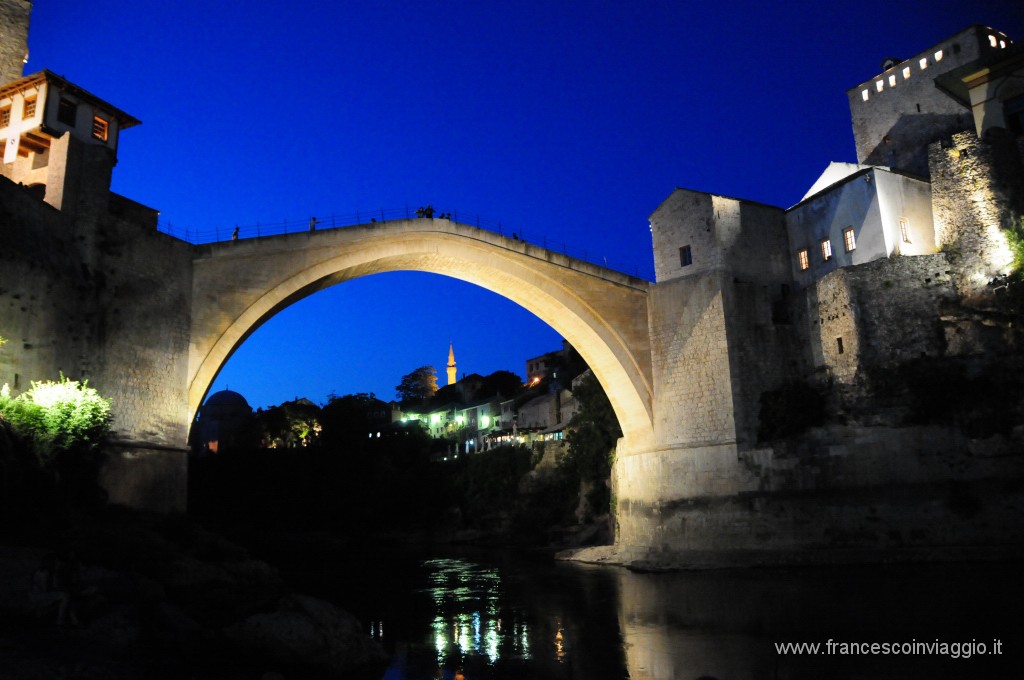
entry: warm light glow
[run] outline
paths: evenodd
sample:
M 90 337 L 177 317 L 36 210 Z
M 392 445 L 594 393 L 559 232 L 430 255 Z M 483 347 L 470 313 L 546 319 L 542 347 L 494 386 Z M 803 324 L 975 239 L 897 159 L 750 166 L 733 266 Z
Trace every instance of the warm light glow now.
M 943 56 L 943 52 L 944 51 L 940 50 L 934 53 L 934 58 L 936 62 L 938 62 L 942 60 Z
M 862 100 L 864 101 L 868 101 L 869 97 L 869 91 L 866 87 L 862 92 Z
M 988 36 L 990 44 L 992 47 L 996 47 L 998 44 L 997 38 L 993 35 Z
M 895 74 L 891 75 L 888 77 L 890 87 L 894 87 L 896 84 L 896 78 Z
M 911 74 L 911 72 L 910 67 L 904 67 L 902 71 L 902 72 L 904 79 L 909 79 Z
M 799 268 L 802 271 L 809 269 L 809 250 L 805 248 L 801 249 L 797 252 Z
M 928 66 L 928 62 L 927 58 L 921 58 L 919 61 L 919 66 L 921 70 L 925 70 Z
M 884 81 L 882 80 L 878 80 L 880 81 L 876 81 L 876 89 L 879 93 L 883 90 L 884 86 Z
M 856 241 L 853 227 L 850 227 L 843 230 L 844 245 L 847 252 L 855 250 L 856 246 Z

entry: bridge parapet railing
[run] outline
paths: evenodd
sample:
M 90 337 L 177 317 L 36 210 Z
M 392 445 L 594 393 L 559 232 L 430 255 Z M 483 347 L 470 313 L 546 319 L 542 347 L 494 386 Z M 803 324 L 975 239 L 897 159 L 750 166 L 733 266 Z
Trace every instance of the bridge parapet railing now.
M 300 219 L 288 219 L 245 225 L 221 225 L 199 229 L 179 226 L 169 222 L 160 222 L 157 228 L 161 232 L 193 244 L 203 244 L 268 237 L 314 231 L 384 223 L 391 221 L 411 219 L 428 219 L 422 209 L 399 208 L 322 214 Z M 500 221 L 455 211 L 433 210 L 432 219 L 445 218 L 545 248 L 573 258 L 609 268 L 649 281 L 654 280 L 653 263 L 624 262 L 584 248 L 570 247 L 564 241 L 526 232 L 520 228 L 511 227 Z

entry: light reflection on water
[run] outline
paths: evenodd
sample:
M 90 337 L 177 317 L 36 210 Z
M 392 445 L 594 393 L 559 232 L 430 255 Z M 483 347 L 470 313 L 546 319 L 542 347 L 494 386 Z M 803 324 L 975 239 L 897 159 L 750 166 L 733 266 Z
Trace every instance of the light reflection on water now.
M 454 671 L 457 675 L 471 656 L 484 657 L 492 665 L 502 658 L 527 660 L 531 658 L 529 625 L 515 608 L 502 608 L 501 603 L 504 596 L 500 574 L 497 569 L 460 559 L 424 559 L 420 565 L 427 573 L 428 587 L 424 589 L 435 606 L 435 613 L 431 626 L 439 676 L 445 677 L 447 672 Z
M 1007 663 L 1020 661 L 1024 643 L 1014 604 L 1024 601 L 1024 589 L 1016 565 L 873 566 L 808 570 L 782 570 L 641 574 L 618 569 L 507 559 L 498 555 L 460 552 L 458 556 L 423 560 L 406 555 L 380 556 L 372 569 L 346 568 L 343 579 L 326 564 L 334 589 L 323 593 L 369 622 L 367 629 L 393 657 L 385 680 L 519 680 L 698 680 L 801 680 L 815 678 L 869 679 L 1018 677 L 1000 672 Z M 775 642 L 966 640 L 1003 639 L 1008 656 L 954 660 L 935 656 L 896 657 L 779 656 Z

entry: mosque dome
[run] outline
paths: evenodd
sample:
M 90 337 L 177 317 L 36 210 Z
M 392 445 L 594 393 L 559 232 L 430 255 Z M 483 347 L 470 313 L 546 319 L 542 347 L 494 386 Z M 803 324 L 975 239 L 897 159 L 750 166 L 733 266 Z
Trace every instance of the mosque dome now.
M 244 396 L 234 391 L 228 390 L 222 390 L 209 396 L 203 407 L 214 407 L 220 409 L 247 409 L 251 411 L 251 408 Z

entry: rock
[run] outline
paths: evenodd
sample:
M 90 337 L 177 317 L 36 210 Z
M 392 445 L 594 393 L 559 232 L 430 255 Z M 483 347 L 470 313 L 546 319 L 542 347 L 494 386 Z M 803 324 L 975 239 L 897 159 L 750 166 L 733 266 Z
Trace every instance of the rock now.
M 350 614 L 325 601 L 302 595 L 287 595 L 281 599 L 275 611 L 250 616 L 224 629 L 226 638 L 245 652 L 263 657 L 269 661 L 294 667 L 330 677 L 342 677 L 366 666 L 386 663 L 387 658 L 382 648 L 365 633 L 357 620 Z

